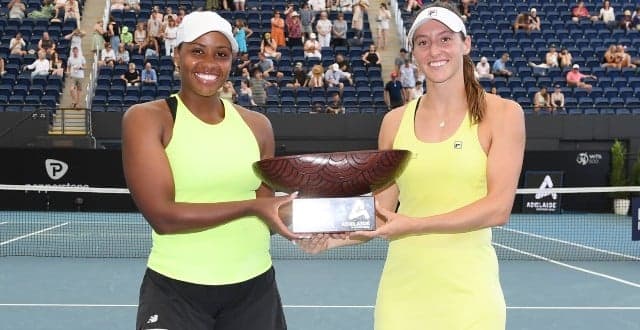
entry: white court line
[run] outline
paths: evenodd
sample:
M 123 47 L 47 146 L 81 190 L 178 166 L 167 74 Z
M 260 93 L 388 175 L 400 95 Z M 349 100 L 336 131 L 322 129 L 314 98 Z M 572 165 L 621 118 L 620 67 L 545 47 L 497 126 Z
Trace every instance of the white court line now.
M 67 222 L 54 226 L 48 227 L 44 229 L 34 232 L 24 235 L 18 237 L 2 242 L 0 242 L 0 246 L 2 246 L 12 242 L 42 233 L 48 231 L 64 226 L 70 224 Z
M 608 311 L 613 310 L 640 310 L 640 306 L 508 306 L 507 309 L 518 310 L 600 310 L 604 310 Z M 33 304 L 17 303 L 13 304 L 9 303 L 0 303 L 0 307 L 25 307 L 48 308 L 68 308 L 72 307 L 85 308 L 108 308 L 112 307 L 119 308 L 137 308 L 138 304 Z M 283 308 L 334 309 L 372 309 L 375 307 L 371 305 L 284 305 Z
M 0 225 L 3 225 L 9 223 L 7 222 L 0 222 Z
M 605 278 L 614 281 L 634 287 L 640 288 L 640 284 L 622 279 L 617 277 L 611 276 L 606 274 L 593 271 L 587 269 L 561 262 L 535 254 L 524 251 L 507 246 L 497 243 L 493 243 L 493 245 L 512 251 L 518 253 L 532 257 L 537 259 L 545 261 L 564 267 L 586 273 L 592 275 Z
M 578 247 L 607 254 L 613 255 L 630 259 L 640 261 L 640 257 L 637 257 L 620 253 L 615 252 L 601 249 L 581 244 L 567 241 L 540 235 L 527 232 L 499 226 L 495 228 L 523 235 L 547 240 L 561 243 L 576 247 Z

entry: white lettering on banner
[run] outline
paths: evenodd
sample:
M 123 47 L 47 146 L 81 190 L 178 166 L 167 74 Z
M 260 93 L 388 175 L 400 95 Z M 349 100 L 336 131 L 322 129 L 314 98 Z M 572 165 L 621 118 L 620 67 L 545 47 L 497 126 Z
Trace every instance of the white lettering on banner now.
M 555 200 L 557 199 L 557 193 L 549 191 L 548 188 L 553 188 L 554 186 L 553 182 L 550 176 L 549 175 L 545 175 L 543 181 L 539 187 L 537 193 L 536 191 L 535 198 L 537 199 L 541 199 L 545 197 L 550 196 Z
M 590 165 L 595 165 L 599 164 L 602 159 L 602 154 L 596 153 L 590 154 L 586 152 L 582 152 L 577 155 L 576 159 L 576 163 L 583 166 Z
M 51 159 L 45 159 L 45 168 L 48 175 L 52 180 L 58 180 L 62 178 L 66 173 L 69 167 L 65 162 L 59 160 Z

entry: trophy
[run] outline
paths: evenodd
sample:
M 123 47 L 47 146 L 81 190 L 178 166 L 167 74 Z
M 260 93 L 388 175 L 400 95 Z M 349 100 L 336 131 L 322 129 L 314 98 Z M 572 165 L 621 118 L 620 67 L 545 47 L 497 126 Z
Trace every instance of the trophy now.
M 299 197 L 293 200 L 290 228 L 294 233 L 317 233 L 346 232 L 366 230 L 375 230 L 375 207 L 372 192 L 387 187 L 404 169 L 410 157 L 410 152 L 406 150 L 363 150 L 355 151 L 307 154 L 282 156 L 261 160 L 253 164 L 254 172 L 273 190 L 290 194 L 297 191 Z

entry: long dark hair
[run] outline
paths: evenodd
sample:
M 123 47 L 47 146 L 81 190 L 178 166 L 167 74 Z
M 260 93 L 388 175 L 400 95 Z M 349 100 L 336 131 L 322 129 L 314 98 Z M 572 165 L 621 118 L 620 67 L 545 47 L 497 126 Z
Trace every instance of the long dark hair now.
M 478 81 L 475 77 L 475 70 L 473 61 L 468 53 L 467 55 L 463 55 L 463 75 L 466 98 L 472 123 L 479 123 L 483 120 L 487 107 L 485 91 Z M 422 10 L 432 7 L 441 7 L 450 10 L 462 19 L 462 17 L 457 8 L 448 2 L 436 1 L 426 6 Z M 466 37 L 461 31 L 459 34 L 464 42 Z

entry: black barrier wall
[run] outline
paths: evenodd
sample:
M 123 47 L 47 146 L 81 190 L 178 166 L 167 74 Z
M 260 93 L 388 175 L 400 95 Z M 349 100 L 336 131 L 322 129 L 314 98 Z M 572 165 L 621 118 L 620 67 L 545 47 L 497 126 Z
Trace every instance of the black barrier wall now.
M 0 184 L 94 187 L 126 188 L 121 163 L 121 154 L 119 150 L 67 149 L 0 149 L 3 160 L 0 164 Z M 524 176 L 528 171 L 545 172 L 563 172 L 562 186 L 567 187 L 607 186 L 610 166 L 610 153 L 601 151 L 526 151 L 519 187 L 524 187 Z M 136 209 L 128 195 L 107 195 L 68 193 L 11 192 L 0 190 L 0 209 L 37 210 L 127 211 Z M 567 195 L 562 197 L 562 211 L 590 211 L 609 212 L 611 204 L 607 196 L 590 195 L 577 198 Z M 518 212 L 522 211 L 522 201 L 519 196 L 514 205 L 514 211 Z M 532 187 L 536 187 L 538 183 L 528 183 Z

